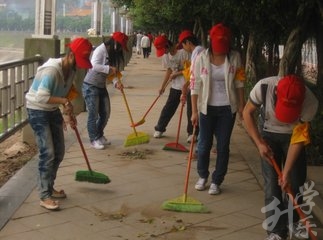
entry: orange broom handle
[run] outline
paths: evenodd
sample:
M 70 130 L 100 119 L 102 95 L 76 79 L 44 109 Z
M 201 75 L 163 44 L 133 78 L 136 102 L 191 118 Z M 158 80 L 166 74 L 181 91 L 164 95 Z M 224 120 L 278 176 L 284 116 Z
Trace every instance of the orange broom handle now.
M 192 132 L 193 137 L 191 142 L 190 147 L 188 161 L 186 172 L 186 175 L 184 189 L 184 197 L 183 202 L 186 202 L 187 198 L 188 185 L 190 173 L 192 159 L 194 148 L 195 138 L 196 126 L 194 126 L 193 129 L 193 134 Z
M 123 89 L 121 89 L 121 92 L 126 106 L 127 110 L 131 123 L 131 125 L 136 136 L 138 136 L 134 123 L 130 110 L 126 97 L 126 96 Z M 121 81 L 119 76 L 116 76 L 118 80 L 118 81 L 121 85 Z
M 309 221 L 307 220 L 305 215 L 299 206 L 294 197 L 294 195 L 290 186 L 287 186 L 287 190 L 286 190 L 289 195 L 290 196 L 294 206 L 298 214 L 301 219 L 305 219 L 305 224 L 306 228 L 309 233 L 310 236 L 312 240 L 317 240 L 317 238 L 312 231 Z M 278 165 L 274 159 L 270 159 L 271 162 L 277 174 L 280 179 L 283 177 L 282 173 Z
M 159 94 L 153 102 L 151 106 L 150 106 L 145 114 L 144 113 L 143 119 L 147 116 L 150 111 L 155 104 L 162 94 Z M 169 83 L 170 81 L 171 83 L 171 79 L 169 79 L 166 83 L 163 89 L 164 90 L 165 90 Z
M 88 169 L 92 175 L 92 171 L 88 158 L 83 145 L 80 135 L 76 126 L 72 129 L 74 129 L 78 140 L 80 146 L 83 154 L 86 161 L 86 162 Z

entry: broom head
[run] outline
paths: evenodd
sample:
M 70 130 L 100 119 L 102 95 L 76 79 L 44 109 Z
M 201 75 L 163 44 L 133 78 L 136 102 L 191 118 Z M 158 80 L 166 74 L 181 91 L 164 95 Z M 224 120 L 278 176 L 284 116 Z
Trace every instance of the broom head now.
M 186 197 L 185 195 L 171 200 L 165 201 L 162 205 L 162 209 L 172 211 L 181 212 L 200 213 L 210 213 L 210 212 L 205 206 L 205 205 L 198 201 L 190 197 Z
M 128 136 L 124 143 L 124 145 L 125 147 L 137 145 L 147 143 L 149 142 L 149 135 L 145 134 L 147 133 L 140 132 L 136 132 L 129 135 Z
M 183 152 L 189 152 L 189 151 L 186 147 L 181 144 L 177 143 L 169 143 L 165 145 L 163 149 L 164 150 L 176 151 Z
M 101 173 L 93 171 L 81 170 L 76 172 L 75 179 L 76 181 L 85 182 L 95 183 L 102 184 L 106 184 L 110 182 L 112 182 L 111 181 L 108 176 L 105 175 Z

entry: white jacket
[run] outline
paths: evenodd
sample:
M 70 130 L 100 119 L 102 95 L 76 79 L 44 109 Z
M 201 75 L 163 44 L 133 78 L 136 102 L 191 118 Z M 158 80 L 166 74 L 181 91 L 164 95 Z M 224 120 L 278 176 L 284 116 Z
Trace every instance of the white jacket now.
M 208 100 L 210 94 L 209 89 L 210 91 L 211 66 L 209 49 L 206 49 L 199 54 L 196 59 L 192 68 L 192 72 L 190 82 L 191 95 L 198 95 L 198 106 L 199 112 L 202 112 L 203 114 L 207 114 L 207 110 Z M 240 54 L 235 51 L 231 51 L 228 55 L 225 60 L 225 87 L 227 95 L 229 99 L 230 104 L 232 113 L 235 113 L 238 109 L 238 100 L 237 88 L 244 88 L 244 82 L 236 79 L 236 73 L 238 69 L 241 69 L 241 61 Z

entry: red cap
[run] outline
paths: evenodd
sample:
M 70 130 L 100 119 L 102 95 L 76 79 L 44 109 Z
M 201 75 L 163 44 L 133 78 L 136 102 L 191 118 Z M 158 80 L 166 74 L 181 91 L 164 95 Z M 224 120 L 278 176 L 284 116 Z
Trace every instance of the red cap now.
M 90 57 L 92 50 L 92 45 L 89 40 L 88 40 L 84 38 L 76 38 L 69 43 L 65 45 L 70 48 L 75 57 L 76 65 L 77 66 L 80 68 L 92 68 L 92 65 L 90 61 Z
M 156 49 L 156 53 L 157 57 L 160 57 L 164 55 L 166 51 L 168 43 L 168 39 L 163 35 L 161 35 L 157 37 L 156 38 L 154 42 L 154 45 Z
M 213 52 L 225 54 L 229 52 L 231 39 L 231 33 L 230 29 L 226 27 L 221 23 L 212 27 L 210 31 L 210 36 L 212 48 Z
M 301 114 L 302 106 L 305 96 L 305 86 L 301 79 L 294 75 L 288 75 L 283 78 L 278 82 L 277 89 L 277 100 L 275 109 L 276 117 L 279 121 L 286 123 L 292 123 L 298 120 Z
M 128 40 L 128 36 L 125 34 L 121 32 L 114 32 L 112 36 L 113 39 L 121 45 L 124 50 L 128 51 L 127 44 Z
M 185 30 L 180 33 L 178 41 L 180 45 L 182 42 L 184 42 L 182 41 L 186 39 L 186 38 L 194 36 L 193 32 L 192 32 L 189 30 Z
M 71 50 L 73 53 L 74 54 L 77 67 L 82 68 L 89 69 L 87 68 L 92 68 L 92 65 L 89 59 L 90 59 L 90 55 L 92 51 L 92 44 L 87 39 L 83 38 L 76 38 L 73 40 L 68 44 L 67 45 Z

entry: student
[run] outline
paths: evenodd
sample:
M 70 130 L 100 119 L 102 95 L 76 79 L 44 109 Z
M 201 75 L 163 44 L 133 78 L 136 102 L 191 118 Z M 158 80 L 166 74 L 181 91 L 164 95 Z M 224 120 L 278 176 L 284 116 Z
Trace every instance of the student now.
M 180 33 L 179 38 L 179 45 L 181 45 L 184 50 L 191 54 L 191 58 L 189 62 L 185 63 L 187 64 L 189 69 L 185 69 L 183 70 L 187 73 L 183 75 L 186 81 L 182 89 L 181 100 L 184 104 L 187 100 L 187 119 L 189 119 L 189 121 L 187 127 L 187 131 L 188 135 L 187 142 L 190 143 L 193 139 L 194 138 L 196 139 L 198 135 L 198 126 L 196 126 L 196 129 L 195 136 L 192 135 L 193 131 L 193 126 L 191 122 L 192 109 L 191 102 L 191 95 L 189 87 L 190 83 L 191 70 L 191 66 L 194 65 L 194 62 L 198 54 L 204 49 L 203 47 L 199 45 L 198 40 L 194 34 L 190 31 L 189 30 L 185 30 Z
M 115 32 L 108 40 L 98 46 L 93 52 L 91 59 L 91 61 L 93 68 L 88 71 L 83 82 L 82 90 L 88 112 L 87 127 L 89 137 L 92 147 L 99 150 L 104 149 L 106 145 L 110 145 L 111 143 L 104 135 L 104 131 L 109 119 L 111 111 L 111 107 L 110 100 L 106 85 L 108 75 L 112 76 L 117 74 L 118 67 L 121 61 L 123 61 L 123 50 L 127 50 L 127 46 L 128 36 L 120 32 Z M 115 88 L 121 90 L 123 87 L 121 83 L 114 77 L 113 83 Z
M 174 115 L 180 103 L 180 97 L 182 93 L 182 89 L 185 82 L 182 72 L 184 66 L 184 62 L 190 60 L 190 55 L 183 49 L 178 50 L 176 44 L 174 44 L 170 41 L 164 36 L 160 36 L 155 39 L 154 43 L 156 50 L 157 57 L 162 57 L 162 61 L 163 65 L 166 69 L 166 71 L 162 85 L 159 90 L 159 94 L 163 94 L 167 85 L 170 80 L 171 82 L 171 86 L 169 95 L 167 100 L 162 110 L 158 121 L 155 127 L 154 138 L 161 138 L 163 134 L 166 130 L 166 128 L 171 119 Z
M 92 45 L 86 38 L 77 38 L 69 43 L 66 55 L 62 58 L 51 58 L 36 70 L 37 72 L 30 88 L 26 95 L 26 104 L 29 123 L 34 132 L 39 152 L 38 175 L 38 186 L 40 201 L 40 206 L 50 210 L 55 210 L 59 208 L 59 203 L 52 198 L 66 198 L 65 190 L 58 190 L 54 189 L 54 184 L 59 166 L 64 157 L 65 152 L 64 133 L 65 123 L 70 125 L 73 129 L 76 125 L 76 120 L 73 114 L 73 107 L 70 101 L 67 97 L 70 90 L 71 90 L 76 71 L 76 67 L 88 69 L 92 67 L 89 58 L 92 51 Z M 63 117 L 59 107 L 62 106 L 63 112 Z
M 144 58 L 148 58 L 149 56 L 150 40 L 147 34 L 144 34 L 141 40 L 141 47 L 143 51 L 143 56 Z
M 210 44 L 209 48 L 201 52 L 195 61 L 191 74 L 191 85 L 190 83 L 192 106 L 192 124 L 196 126 L 199 125 L 198 156 L 197 168 L 199 179 L 195 185 L 195 189 L 200 191 L 205 190 L 209 175 L 210 153 L 212 146 L 214 136 L 217 140 L 216 147 L 217 149 L 216 166 L 211 176 L 211 183 L 208 193 L 212 195 L 216 195 L 221 193 L 221 186 L 227 172 L 229 160 L 229 152 L 230 140 L 237 112 L 241 117 L 244 104 L 244 84 L 243 79 L 239 76 L 244 76 L 243 71 L 240 54 L 230 49 L 231 37 L 231 32 L 229 28 L 220 23 L 212 27 L 210 31 Z
M 278 200 L 278 207 L 280 211 L 286 211 L 288 207 L 286 199 L 282 194 L 286 190 L 286 186 L 290 185 L 295 196 L 300 193 L 300 188 L 305 182 L 307 168 L 304 145 L 308 144 L 308 138 L 297 139 L 293 137 L 297 133 L 296 130 L 302 128 L 306 134 L 300 134 L 303 136 L 308 136 L 308 122 L 313 119 L 317 111 L 318 105 L 318 101 L 300 78 L 295 75 L 288 75 L 283 77 L 274 76 L 259 80 L 250 93 L 249 99 L 243 111 L 243 117 L 246 129 L 258 149 L 261 159 L 264 184 L 266 216 L 267 230 L 268 235 L 267 240 L 279 240 L 287 238 L 288 230 L 299 239 L 304 239 L 304 227 L 301 231 L 297 231 L 299 218 L 298 214 L 294 210 L 292 222 L 288 221 L 287 213 L 280 216 L 275 215 L 275 211 L 270 210 L 270 205 L 274 199 Z M 282 170 L 283 179 L 278 179 L 278 175 L 272 165 L 271 161 L 275 161 Z M 257 110 L 261 110 L 261 126 L 257 127 L 254 115 Z M 270 219 L 277 219 L 276 224 L 270 225 Z M 299 205 L 303 200 L 301 196 L 298 200 Z

